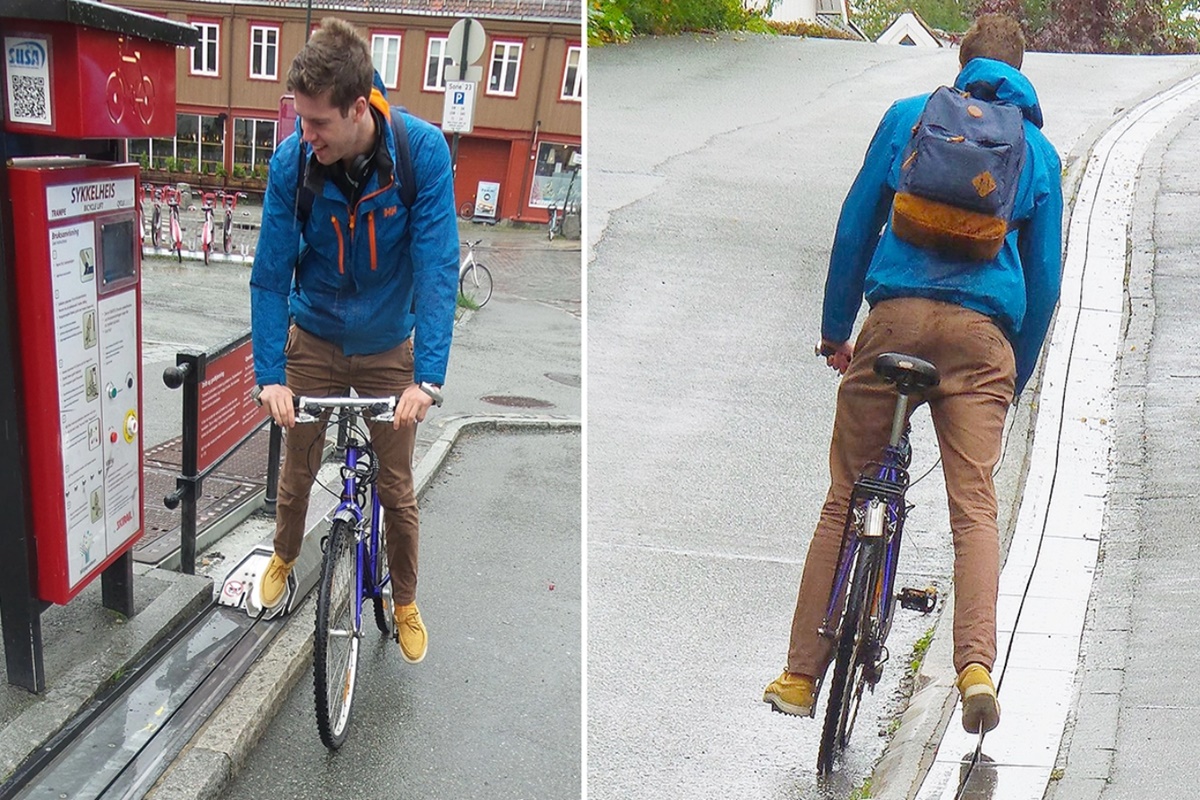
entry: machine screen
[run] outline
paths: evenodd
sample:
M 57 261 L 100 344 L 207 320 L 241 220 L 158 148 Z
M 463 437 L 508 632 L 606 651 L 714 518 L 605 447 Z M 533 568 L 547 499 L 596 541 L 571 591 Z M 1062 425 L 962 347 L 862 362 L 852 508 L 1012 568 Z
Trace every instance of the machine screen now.
M 136 263 L 135 248 L 137 241 L 134 220 L 128 219 L 101 223 L 101 263 L 103 271 L 103 283 L 107 285 L 133 278 L 136 274 Z

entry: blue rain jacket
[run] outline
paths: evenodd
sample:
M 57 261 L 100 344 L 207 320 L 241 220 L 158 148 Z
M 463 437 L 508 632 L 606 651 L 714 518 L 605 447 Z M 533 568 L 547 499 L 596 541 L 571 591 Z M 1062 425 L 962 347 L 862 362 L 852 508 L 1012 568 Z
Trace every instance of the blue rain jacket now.
M 977 57 L 964 66 L 953 85 L 961 90 L 981 80 L 993 86 L 999 100 L 1020 107 L 1025 117 L 1026 161 L 1020 178 L 1010 230 L 997 257 L 989 262 L 958 261 L 908 243 L 893 235 L 890 222 L 891 205 L 899 179 L 902 153 L 929 95 L 923 95 L 896 101 L 886 112 L 867 151 L 863 165 L 844 202 L 837 227 L 824 294 L 822 337 L 833 342 L 848 341 L 863 297 L 871 305 L 897 297 L 920 297 L 953 303 L 984 313 L 996 322 L 1012 344 L 1016 363 L 1016 390 L 1019 395 L 1032 373 L 1060 293 L 1063 207 L 1060 158 L 1040 129 L 1043 121 L 1034 87 L 1019 71 L 1002 62 Z
M 459 245 L 449 150 L 440 129 L 404 113 L 418 193 L 411 210 L 404 208 L 398 189 L 398 166 L 384 186 L 378 170 L 372 175 L 357 206 L 352 209 L 333 180 L 325 180 L 322 193 L 315 197 L 307 222 L 301 231 L 294 209 L 299 169 L 299 147 L 311 152 L 295 132 L 281 143 L 271 160 L 260 235 L 250 280 L 253 353 L 258 385 L 285 384 L 285 346 L 290 315 L 303 330 L 340 346 L 346 355 L 383 353 L 414 336 L 415 382 L 444 383 L 450 347 L 457 294 Z M 384 139 L 394 165 L 398 163 L 392 126 L 385 122 Z M 370 101 L 387 116 L 387 102 L 377 90 Z

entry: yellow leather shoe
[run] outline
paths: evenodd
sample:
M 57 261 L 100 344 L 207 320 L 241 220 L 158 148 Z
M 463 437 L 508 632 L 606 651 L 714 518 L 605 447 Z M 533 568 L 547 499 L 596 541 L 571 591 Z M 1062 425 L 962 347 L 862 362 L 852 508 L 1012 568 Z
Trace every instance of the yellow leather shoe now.
M 816 680 L 810 677 L 784 671 L 781 676 L 766 687 L 762 701 L 771 705 L 773 711 L 790 715 L 810 717 L 814 716 L 816 700 Z
M 402 656 L 406 662 L 415 664 L 421 662 L 427 653 L 428 635 L 415 602 L 411 604 L 396 607 L 394 613 L 398 634 L 399 644 Z
M 277 607 L 284 597 L 287 583 L 287 579 L 295 564 L 295 560 L 286 563 L 278 556 L 273 553 L 263 574 L 259 578 L 259 597 L 264 609 L 273 609 Z
M 998 725 L 1000 718 L 1000 709 L 997 693 L 988 669 L 979 664 L 973 663 L 964 668 L 959 674 L 956 682 L 963 704 L 962 721 L 964 730 L 969 733 L 987 733 Z

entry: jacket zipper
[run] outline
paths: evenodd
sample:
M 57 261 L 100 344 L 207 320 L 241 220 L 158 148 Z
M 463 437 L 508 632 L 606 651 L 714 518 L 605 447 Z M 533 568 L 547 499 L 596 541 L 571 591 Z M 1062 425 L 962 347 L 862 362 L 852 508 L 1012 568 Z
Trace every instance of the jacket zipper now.
M 340 223 L 336 216 L 331 216 L 331 220 L 337 235 L 338 243 L 338 264 L 339 274 L 344 274 L 344 241 Z M 351 231 L 353 224 L 353 216 L 351 219 Z

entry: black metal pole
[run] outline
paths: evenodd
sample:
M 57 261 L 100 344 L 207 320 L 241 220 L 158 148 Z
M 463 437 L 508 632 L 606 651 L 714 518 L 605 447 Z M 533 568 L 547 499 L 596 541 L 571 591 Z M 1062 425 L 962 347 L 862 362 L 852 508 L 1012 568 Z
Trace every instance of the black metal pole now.
M 40 614 L 46 605 L 35 598 L 34 546 L 27 507 L 26 486 L 26 467 L 23 459 L 25 422 L 24 409 L 18 389 L 18 339 L 15 333 L 15 299 L 12 295 L 14 269 L 10 258 L 13 248 L 7 169 L 10 146 L 7 136 L 0 134 L 0 285 L 0 418 L 6 422 L 0 426 L 0 473 L 6 477 L 0 484 L 0 508 L 4 509 L 3 523 L 0 527 L 0 624 L 2 628 L 8 682 L 32 692 L 41 693 L 46 688 Z
M 471 18 L 467 17 L 464 20 L 464 33 L 459 67 L 459 80 L 462 81 L 466 79 L 468 48 L 470 37 L 470 31 L 472 22 Z M 456 174 L 458 145 L 460 137 L 460 133 L 456 131 L 453 135 L 451 148 L 452 152 L 452 172 Z
M 164 504 L 171 508 L 181 501 L 181 524 L 180 571 L 186 574 L 195 574 L 195 562 L 197 527 L 196 510 L 198 497 L 202 487 L 202 479 L 198 472 L 199 426 L 199 386 L 204 379 L 207 360 L 207 354 L 194 352 L 177 353 L 177 366 L 164 371 L 164 383 L 171 388 L 182 388 L 182 466 L 176 491 L 164 498 Z
M 180 571 L 185 574 L 195 575 L 197 535 L 197 497 L 200 487 L 200 481 L 196 479 L 189 480 L 185 477 L 180 477 L 180 487 L 183 491 L 181 509 L 181 530 Z
M 102 595 L 102 603 L 104 607 L 130 617 L 134 616 L 133 585 L 133 559 L 132 550 L 127 549 L 108 567 L 101 573 Z

